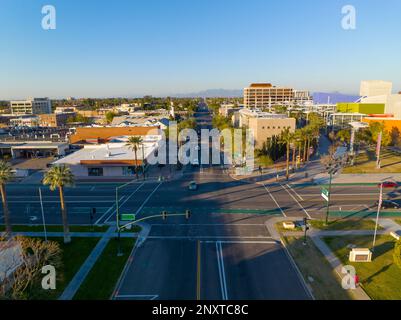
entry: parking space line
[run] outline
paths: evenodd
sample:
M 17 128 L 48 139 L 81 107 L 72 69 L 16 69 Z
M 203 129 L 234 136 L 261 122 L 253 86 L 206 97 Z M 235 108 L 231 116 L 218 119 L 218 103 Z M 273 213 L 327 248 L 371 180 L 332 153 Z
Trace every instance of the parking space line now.
M 117 299 L 120 298 L 124 299 L 122 298 L 141 298 L 141 299 L 145 298 L 149 298 L 149 300 L 154 300 L 158 298 L 160 296 L 158 295 L 117 295 L 113 298 Z
M 281 183 L 280 185 L 294 200 L 304 212 L 308 217 L 309 218 L 311 219 L 311 217 L 308 213 L 295 197 L 289 192 L 290 191 L 286 189 L 288 188 L 285 188 Z
M 197 254 L 198 252 L 197 259 L 197 300 L 201 300 L 201 241 L 198 240 L 197 245 Z
M 276 205 L 279 209 L 284 217 L 287 217 L 283 210 L 280 206 L 276 200 L 270 192 L 269 190 L 263 182 L 262 184 L 263 186 L 270 196 L 275 203 Z

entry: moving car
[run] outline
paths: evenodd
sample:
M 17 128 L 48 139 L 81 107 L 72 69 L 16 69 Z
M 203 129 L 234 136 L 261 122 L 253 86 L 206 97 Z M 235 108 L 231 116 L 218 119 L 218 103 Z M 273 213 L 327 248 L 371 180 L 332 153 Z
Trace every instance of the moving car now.
M 192 181 L 189 183 L 189 187 L 188 185 L 189 190 L 197 190 L 197 185 L 195 181 Z
M 386 181 L 382 183 L 384 189 L 385 188 L 393 188 L 398 187 L 398 184 L 396 182 L 390 181 Z M 378 184 L 378 187 L 380 187 L 380 184 Z
M 401 206 L 397 203 L 393 201 L 389 200 L 383 200 L 382 204 L 381 209 L 399 209 L 400 207 Z M 378 206 L 378 202 L 380 201 L 376 201 L 375 205 Z

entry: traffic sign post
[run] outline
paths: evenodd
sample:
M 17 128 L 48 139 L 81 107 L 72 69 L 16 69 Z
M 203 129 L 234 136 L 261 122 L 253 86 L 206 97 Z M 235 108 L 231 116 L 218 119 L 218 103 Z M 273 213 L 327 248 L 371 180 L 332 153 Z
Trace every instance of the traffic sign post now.
M 328 190 L 324 188 L 322 188 L 322 191 L 321 196 L 327 201 L 329 201 L 329 196 L 330 194 Z

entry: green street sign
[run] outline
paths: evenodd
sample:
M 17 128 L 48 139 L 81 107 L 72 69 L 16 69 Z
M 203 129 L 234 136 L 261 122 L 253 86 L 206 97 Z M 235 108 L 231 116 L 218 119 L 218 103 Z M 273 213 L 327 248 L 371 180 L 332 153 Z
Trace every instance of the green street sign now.
M 134 221 L 136 219 L 136 215 L 134 214 L 120 214 L 120 220 L 123 221 Z
M 329 201 L 329 191 L 327 189 L 323 188 L 322 187 L 322 191 L 321 196 L 327 201 Z

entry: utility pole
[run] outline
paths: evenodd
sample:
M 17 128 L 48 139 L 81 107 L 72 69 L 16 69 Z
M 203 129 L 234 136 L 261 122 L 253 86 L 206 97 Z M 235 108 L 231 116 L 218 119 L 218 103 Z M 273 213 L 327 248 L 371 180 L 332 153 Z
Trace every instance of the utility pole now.
M 41 207 L 42 217 L 43 226 L 44 230 L 45 242 L 47 242 L 47 235 L 45 219 L 43 204 L 41 189 L 39 186 L 39 194 Z
M 375 229 L 373 242 L 372 251 L 373 253 L 375 249 L 375 247 L 376 239 L 378 226 L 378 222 L 381 208 L 382 204 L 383 196 L 383 183 L 381 183 L 380 186 L 379 200 L 378 204 L 377 213 Z
M 304 234 L 304 236 L 303 245 L 307 245 L 307 232 L 309 229 L 308 222 L 308 218 L 304 217 L 306 218 L 303 218 Z

